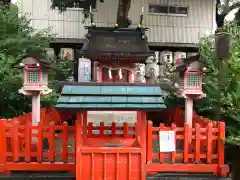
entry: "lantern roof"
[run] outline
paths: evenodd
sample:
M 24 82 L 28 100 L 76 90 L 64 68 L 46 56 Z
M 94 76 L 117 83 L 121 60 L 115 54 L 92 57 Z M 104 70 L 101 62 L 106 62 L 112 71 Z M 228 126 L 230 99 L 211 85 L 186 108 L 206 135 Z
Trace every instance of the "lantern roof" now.
M 86 34 L 85 39 L 83 46 L 81 50 L 77 51 L 77 58 L 83 57 L 87 57 L 93 60 L 110 60 L 117 59 L 123 61 L 127 59 L 133 59 L 138 62 L 141 61 L 145 61 L 147 57 L 154 55 L 154 52 L 149 50 L 147 38 L 146 34 L 147 28 L 128 28 L 106 27 L 85 27 L 88 29 L 88 33 Z
M 21 63 L 23 67 L 24 66 L 27 66 L 32 67 L 37 65 L 37 63 L 42 70 L 46 70 L 51 69 L 50 64 L 51 63 L 47 60 L 42 58 L 41 55 L 33 54 L 29 54 L 25 56 L 24 56 Z
M 183 58 L 181 62 L 176 65 L 176 71 L 179 72 L 183 72 L 187 70 L 196 71 L 201 71 L 199 72 L 203 71 L 203 69 L 205 65 L 204 61 L 202 61 L 199 54 L 198 55 L 189 57 L 187 58 Z

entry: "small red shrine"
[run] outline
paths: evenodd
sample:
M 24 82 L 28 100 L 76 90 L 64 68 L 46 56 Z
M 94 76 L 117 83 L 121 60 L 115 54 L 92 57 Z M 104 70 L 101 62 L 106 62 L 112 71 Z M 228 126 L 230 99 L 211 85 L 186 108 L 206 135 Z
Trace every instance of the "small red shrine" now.
M 201 178 L 207 174 L 210 179 L 220 179 L 227 176 L 229 171 L 228 166 L 224 162 L 225 122 L 208 122 L 205 127 L 192 122 L 192 109 L 193 99 L 204 97 L 202 89 L 202 81 L 203 65 L 197 57 L 184 59 L 176 67 L 184 84 L 177 89 L 181 95 L 191 101 L 191 105 L 187 108 L 187 119 L 182 127 L 170 122 L 171 118 L 161 120 L 160 115 L 166 109 L 165 100 L 166 93 L 172 85 L 160 79 L 156 84 L 155 82 L 159 77 L 158 67 L 159 63 L 154 57 L 154 53 L 149 51 L 145 33 L 146 29 L 140 27 L 136 29 L 92 27 L 87 27 L 88 31 L 85 42 L 81 50 L 77 51 L 74 70 L 74 77 L 76 82 L 61 82 L 61 92 L 56 107 L 59 111 L 67 111 L 75 115 L 75 124 L 70 127 L 66 121 L 61 126 L 53 123 L 46 125 L 41 122 L 37 125 L 28 124 L 20 125 L 15 121 L 11 123 L 5 120 L 0 121 L 0 172 L 37 172 L 60 172 L 64 171 L 71 172 L 76 180 L 144 180 L 149 178 L 168 179 L 173 176 L 178 177 L 183 175 L 186 180 Z M 91 110 L 96 112 L 105 111 L 132 111 L 137 113 L 135 124 L 125 122 L 120 125 L 116 122 L 107 123 L 98 118 L 94 121 L 100 124 L 89 122 L 88 114 Z M 32 136 L 37 139 L 37 149 L 32 149 Z M 44 147 L 47 141 L 48 147 Z

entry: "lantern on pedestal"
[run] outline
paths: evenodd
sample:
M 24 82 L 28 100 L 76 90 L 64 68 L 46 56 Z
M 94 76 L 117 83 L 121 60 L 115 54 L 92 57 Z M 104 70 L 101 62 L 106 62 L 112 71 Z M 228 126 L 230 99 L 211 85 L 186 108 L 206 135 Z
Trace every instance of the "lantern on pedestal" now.
M 193 104 L 193 100 L 195 99 L 199 99 L 203 97 L 205 97 L 205 95 L 202 90 L 202 85 L 203 73 L 205 70 L 204 63 L 200 60 L 200 56 L 198 54 L 197 56 L 193 56 L 185 59 L 176 66 L 176 69 L 179 73 L 179 95 L 185 98 L 185 123 L 189 124 L 190 127 L 192 127 L 192 120 Z
M 40 95 L 43 94 L 47 94 L 51 92 L 52 90 L 48 88 L 48 74 L 49 64 L 45 60 L 38 58 L 35 57 L 37 56 L 26 56 L 22 61 L 20 64 L 21 67 L 23 67 L 23 71 L 24 77 L 23 87 L 19 90 L 19 93 L 21 93 L 25 95 L 32 96 L 32 125 L 37 125 L 38 122 L 40 122 Z

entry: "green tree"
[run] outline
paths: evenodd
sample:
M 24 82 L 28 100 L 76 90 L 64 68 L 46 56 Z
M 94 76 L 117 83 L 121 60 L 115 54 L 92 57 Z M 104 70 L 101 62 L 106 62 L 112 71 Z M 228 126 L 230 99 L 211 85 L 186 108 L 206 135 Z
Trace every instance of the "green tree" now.
M 216 19 L 217 27 L 219 28 L 223 27 L 225 18 L 231 11 L 238 8 L 238 10 L 235 16 L 235 22 L 239 23 L 240 21 L 240 1 L 238 0 L 217 0 L 216 3 Z
M 230 58 L 222 61 L 222 65 L 223 69 L 220 73 L 221 73 L 221 82 L 222 83 L 218 84 L 218 61 L 215 56 L 214 41 L 214 36 L 207 37 L 200 39 L 199 50 L 202 57 L 206 62 L 208 71 L 206 73 L 204 79 L 204 88 L 206 92 L 207 96 L 202 102 L 197 105 L 197 109 L 199 113 L 202 113 L 212 118 L 213 120 L 215 108 L 216 103 L 220 105 L 221 115 L 221 119 L 226 120 L 228 127 L 228 141 L 231 143 L 238 144 L 240 145 L 239 137 L 240 137 L 239 131 L 236 129 L 240 127 L 240 73 L 239 75 L 240 69 L 240 26 L 234 23 L 230 23 L 225 25 L 222 29 L 223 31 L 227 32 L 231 35 L 232 39 L 230 53 L 231 54 Z M 220 101 L 218 101 L 217 92 L 219 92 L 219 87 L 221 92 L 220 97 Z
M 49 30 L 44 30 L 36 32 L 30 25 L 30 21 L 24 16 L 18 17 L 17 11 L 7 8 L 3 6 L 0 6 L 0 68 L 0 108 L 0 118 L 7 117 L 12 117 L 19 114 L 30 111 L 31 102 L 28 97 L 22 95 L 17 92 L 21 88 L 23 80 L 22 69 L 19 68 L 19 64 L 21 61 L 22 57 L 28 53 L 36 52 L 40 53 L 44 53 L 46 48 L 49 46 L 49 42 L 51 42 L 53 36 Z M 59 63 L 57 59 L 50 63 L 53 68 L 50 77 L 50 86 L 54 87 L 56 80 L 65 80 L 66 76 L 65 73 L 69 73 L 69 64 L 66 64 L 66 61 Z M 44 104 L 50 104 L 54 103 L 55 94 L 53 93 L 45 98 Z M 61 74 L 61 77 L 58 75 Z
M 89 13 L 90 5 L 94 10 L 96 7 L 96 5 L 98 0 L 91 0 L 86 1 L 78 0 L 52 0 L 52 8 L 54 8 L 58 7 L 60 10 L 61 11 L 65 11 L 67 7 L 75 7 L 82 8 L 85 10 L 83 11 L 86 19 L 90 15 Z M 117 14 L 117 18 L 116 22 L 119 26 L 120 27 L 128 27 L 130 24 L 131 26 L 131 20 L 129 20 L 128 16 L 131 4 L 131 0 L 119 0 Z M 103 3 L 105 1 L 103 0 L 99 0 L 99 1 Z

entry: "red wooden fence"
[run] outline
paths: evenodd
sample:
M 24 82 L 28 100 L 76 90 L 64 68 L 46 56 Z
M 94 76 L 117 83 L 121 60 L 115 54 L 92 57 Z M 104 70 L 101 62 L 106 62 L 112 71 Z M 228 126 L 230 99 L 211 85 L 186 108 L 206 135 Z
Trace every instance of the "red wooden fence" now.
M 33 126 L 28 123 L 24 125 L 17 121 L 0 120 L 0 172 L 3 171 L 75 171 L 75 141 L 76 137 L 75 126 L 69 126 L 65 121 L 62 126 L 56 125 L 52 121 L 48 126 L 41 124 L 37 126 Z M 102 121 L 99 126 L 93 126 L 93 123 L 89 122 L 87 128 L 87 137 L 110 137 L 108 136 L 117 137 L 131 138 L 136 135 L 128 132 L 130 131 L 134 131 L 135 127 L 130 126 L 126 123 L 123 124 L 123 126 L 117 126 L 115 122 L 106 127 Z M 48 148 L 44 150 L 44 140 L 48 143 Z M 106 130 L 111 131 L 111 133 L 105 133 Z M 95 133 L 92 131 L 96 131 L 97 129 L 99 132 Z
M 216 175 L 226 176 L 228 172 L 228 166 L 224 166 L 224 151 L 225 129 L 225 122 L 220 122 L 214 126 L 212 122 L 209 122 L 207 128 L 201 128 L 199 124 L 196 124 L 194 128 L 190 129 L 186 123 L 183 128 L 181 127 L 177 127 L 173 124 L 171 127 L 167 127 L 162 124 L 158 127 L 152 127 L 152 123 L 148 121 L 147 148 L 147 171 L 152 172 L 162 172 L 160 171 L 169 172 L 206 172 L 213 173 Z M 159 152 L 159 150 L 156 153 L 156 149 L 160 149 L 159 148 L 154 140 L 158 142 L 159 138 L 159 131 L 165 131 L 168 130 L 173 130 L 175 133 L 176 151 L 169 153 Z
M 152 127 L 152 123 L 148 121 L 147 138 L 146 171 L 151 172 L 210 172 L 218 175 L 225 176 L 228 171 L 228 167 L 224 165 L 224 150 L 225 128 L 225 123 L 221 122 L 217 124 L 209 123 L 207 128 L 202 128 L 198 123 L 191 131 L 187 125 L 183 127 L 177 127 L 173 125 L 170 127 L 165 127 L 163 123 L 158 127 Z M 0 172 L 3 171 L 76 171 L 75 160 L 75 145 L 76 131 L 75 126 L 70 126 L 66 123 L 60 126 L 54 124 L 44 125 L 33 126 L 30 124 L 22 125 L 14 121 L 0 120 Z M 113 123 L 109 126 L 105 126 L 104 123 L 100 123 L 100 126 L 94 126 L 89 122 L 85 130 L 86 136 L 91 138 L 104 137 L 112 137 L 135 138 L 135 127 L 131 127 L 126 123 L 120 127 Z M 177 151 L 170 153 L 160 153 L 158 149 L 158 133 L 163 130 L 174 130 L 176 139 Z M 49 147 L 44 151 L 44 138 Z M 93 133 L 94 130 L 99 130 L 99 133 Z M 105 133 L 106 130 L 111 131 L 111 133 Z

